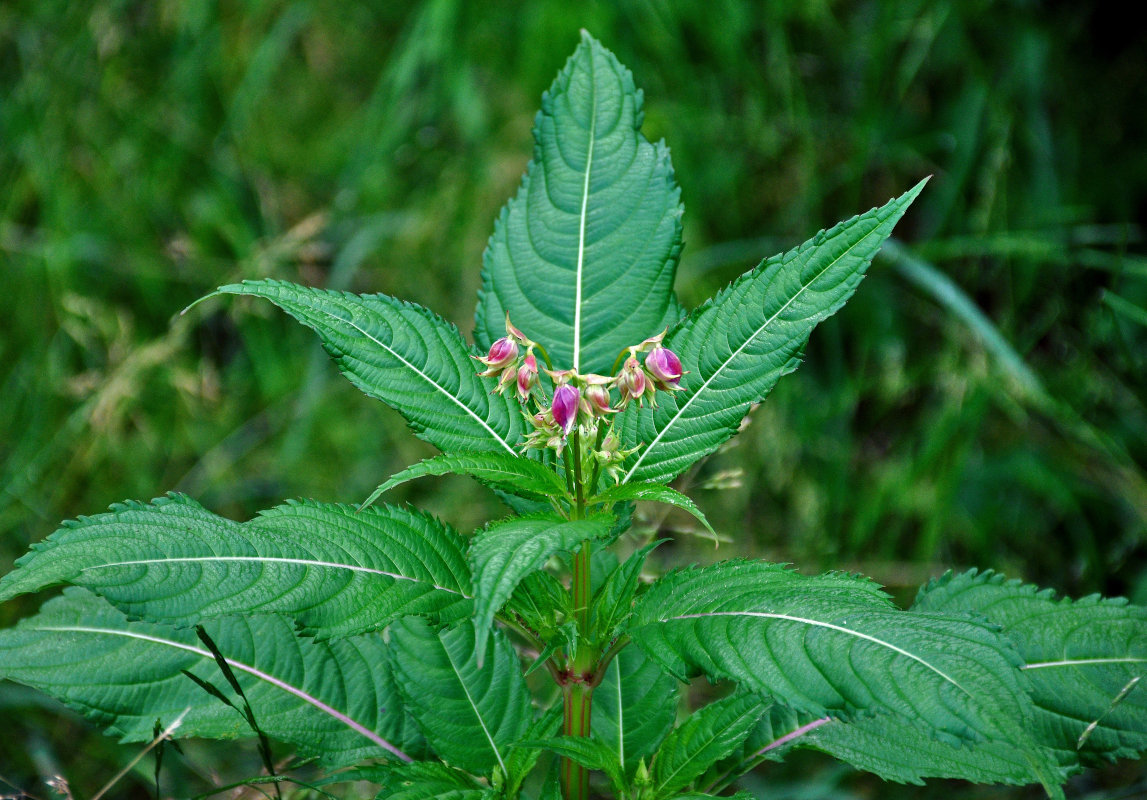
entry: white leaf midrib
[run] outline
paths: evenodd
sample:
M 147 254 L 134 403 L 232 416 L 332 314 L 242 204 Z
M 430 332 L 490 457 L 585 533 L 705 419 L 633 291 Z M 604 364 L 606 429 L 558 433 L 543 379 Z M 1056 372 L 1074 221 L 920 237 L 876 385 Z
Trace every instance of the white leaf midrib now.
M 705 737 L 703 745 L 694 749 L 675 769 L 659 783 L 662 790 L 671 783 L 672 779 L 699 757 L 706 747 L 719 739 L 721 735 L 725 733 L 747 715 L 752 713 L 752 707 L 730 721 L 719 730 L 712 731 L 710 736 Z
M 580 349 L 583 283 L 585 248 L 585 237 L 590 189 L 590 180 L 596 136 L 597 109 L 596 82 L 593 51 L 591 46 L 589 54 L 590 90 L 591 94 L 590 105 L 590 121 L 579 223 L 578 249 L 575 282 L 575 297 L 572 366 L 576 373 L 580 368 Z
M 192 557 L 171 557 L 131 560 L 90 565 L 82 568 L 81 572 L 104 568 L 155 564 L 232 562 L 281 563 L 309 567 L 340 569 L 376 575 L 428 585 L 435 589 L 469 599 L 474 599 L 460 591 L 448 588 L 420 578 L 362 566 L 317 560 L 283 557 L 261 556 L 196 556 Z
M 507 769 L 492 735 L 487 727 L 482 713 L 472 696 L 461 673 L 456 665 L 452 654 L 446 646 L 441 644 L 443 651 L 479 723 L 500 765 L 503 775 L 508 775 Z
M 470 416 L 496 440 L 511 455 L 518 456 L 513 447 L 509 444 L 483 419 L 472 409 L 460 400 L 448 390 L 396 351 L 354 321 L 340 316 L 318 306 L 308 306 L 316 311 L 351 327 L 383 349 L 429 384 Z
M 231 658 L 224 657 L 224 661 L 231 667 L 251 675 L 295 696 L 343 724 L 404 761 L 412 761 L 411 757 L 365 726 L 305 691 L 255 667 Z M 150 642 L 185 651 L 213 661 L 214 654 L 194 646 L 136 632 L 90 626 L 75 625 L 71 626 L 31 626 L 32 630 L 97 634 L 116 636 Z
M 716 617 L 745 617 L 775 619 L 795 622 L 828 629 L 853 636 L 892 650 L 922 665 L 970 696 L 970 692 L 955 679 L 925 659 L 892 643 L 862 632 L 824 621 L 773 612 L 728 611 L 722 612 L 715 611 L 680 615 L 658 620 L 662 622 L 690 619 L 702 619 Z
M 1119 664 L 1147 664 L 1147 657 L 1125 656 L 1127 657 L 1107 657 L 1083 659 L 1067 659 L 1055 661 L 1028 663 L 1019 668 L 1026 670 L 1061 667 L 1096 666 Z

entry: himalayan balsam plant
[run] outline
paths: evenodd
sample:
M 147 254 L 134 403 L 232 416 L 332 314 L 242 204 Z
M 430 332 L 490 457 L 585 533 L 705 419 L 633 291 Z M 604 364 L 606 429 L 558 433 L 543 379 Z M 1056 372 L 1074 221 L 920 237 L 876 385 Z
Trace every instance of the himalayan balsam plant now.
M 761 263 L 695 310 L 684 311 L 673 294 L 683 212 L 667 148 L 642 137 L 642 95 L 615 56 L 586 34 L 541 102 L 533 157 L 517 195 L 502 211 L 485 252 L 473 347 L 452 326 L 426 308 L 382 295 L 355 295 L 266 280 L 223 286 L 213 294 L 262 297 L 315 331 L 341 371 L 364 393 L 397 409 L 416 434 L 442 452 L 391 477 L 361 507 L 295 499 L 241 524 L 219 517 L 184 495 L 114 505 L 109 512 L 67 522 L 0 580 L 0 600 L 68 583 L 35 615 L 0 633 L 0 675 L 52 694 L 130 743 L 170 735 L 226 738 L 257 734 L 268 770 L 272 739 L 328 770 L 326 782 L 369 779 L 389 798 L 682 800 L 723 795 L 748 771 L 795 748 L 815 748 L 889 780 L 916 783 L 935 776 L 1005 784 L 1040 783 L 1050 797 L 1062 797 L 1065 779 L 1090 763 L 1139 755 L 1147 746 L 1147 692 L 1137 685 L 1147 670 L 1147 609 L 1094 596 L 1072 601 L 986 571 L 944 575 L 925 585 L 907 611 L 866 578 L 840 572 L 808 577 L 780 564 L 738 558 L 647 579 L 644 562 L 658 543 L 629 530 L 634 502 L 673 503 L 709 527 L 700 508 L 667 484 L 734 435 L 747 412 L 799 363 L 811 331 L 854 293 L 871 260 L 924 185 Z M 468 475 L 494 490 L 513 513 L 468 535 L 417 509 L 375 502 L 398 483 L 448 472 Z M 721 687 L 686 714 L 683 684 L 699 675 Z

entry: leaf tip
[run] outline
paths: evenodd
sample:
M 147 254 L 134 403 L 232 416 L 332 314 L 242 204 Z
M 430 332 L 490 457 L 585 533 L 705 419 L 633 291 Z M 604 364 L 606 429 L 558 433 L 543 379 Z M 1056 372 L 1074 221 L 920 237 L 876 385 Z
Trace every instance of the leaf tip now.
M 179 312 L 179 316 L 184 316 L 193 308 L 204 302 L 221 294 L 221 289 L 218 289 L 197 299 L 188 305 Z

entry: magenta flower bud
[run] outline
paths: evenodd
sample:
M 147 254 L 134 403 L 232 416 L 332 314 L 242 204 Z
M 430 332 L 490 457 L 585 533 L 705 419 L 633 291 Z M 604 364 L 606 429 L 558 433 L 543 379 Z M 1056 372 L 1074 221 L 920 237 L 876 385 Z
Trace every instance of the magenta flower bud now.
M 517 370 L 517 389 L 520 397 L 524 400 L 529 396 L 531 389 L 538 383 L 538 370 L 536 358 L 532 352 L 528 352 L 525 357 L 523 365 Z
M 645 365 L 658 388 L 664 390 L 674 390 L 679 388 L 678 384 L 683 374 L 681 363 L 677 355 L 667 348 L 657 346 L 646 356 Z
M 518 350 L 518 344 L 509 337 L 502 337 L 493 343 L 487 357 L 477 359 L 495 371 L 508 365 L 517 358 Z
M 637 400 L 640 404 L 647 385 L 647 378 L 639 363 L 635 357 L 630 356 L 626 361 L 618 377 L 617 382 L 621 398 L 620 403 L 623 408 L 632 400 Z
M 560 385 L 555 391 L 551 407 L 554 421 L 562 430 L 564 434 L 568 434 L 572 429 L 577 417 L 581 392 L 575 387 L 568 384 Z

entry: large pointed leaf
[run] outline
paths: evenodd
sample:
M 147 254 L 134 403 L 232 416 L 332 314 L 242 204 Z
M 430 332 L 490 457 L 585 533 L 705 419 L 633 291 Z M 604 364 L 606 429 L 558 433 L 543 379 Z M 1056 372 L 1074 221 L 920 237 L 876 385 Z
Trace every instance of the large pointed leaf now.
M 62 597 L 47 602 L 40 613 L 0 633 L 0 676 L 38 688 L 103 724 L 126 741 L 150 741 L 157 718 L 165 725 L 189 708 L 176 735 L 229 739 L 254 735 L 239 714 L 184 675 L 184 670 L 218 686 L 226 686 L 214 657 L 192 630 L 129 620 L 103 600 L 79 588 L 69 588 Z M 422 749 L 421 738 L 407 716 L 388 667 L 386 645 L 377 633 L 326 643 L 297 639 L 288 621 L 269 615 L 208 621 L 203 627 L 219 648 L 247 696 L 259 724 L 269 737 L 297 745 L 302 755 L 318 755 L 332 768 L 370 757 L 403 758 Z
M 664 343 L 679 355 L 686 373 L 681 382 L 682 391 L 666 395 L 652 413 L 631 405 L 616 423 L 625 448 L 643 446 L 628 462 L 623 481 L 642 480 L 664 483 L 716 448 L 735 433 L 750 405 L 765 398 L 780 377 L 796 368 L 799 354 L 815 326 L 840 308 L 858 286 L 870 262 L 894 226 L 923 187 L 923 181 L 907 193 L 881 207 L 821 232 L 798 248 L 769 259 L 740 278 L 672 330 Z
M 746 741 L 740 753 L 720 765 L 699 784 L 711 790 L 719 789 L 764 759 L 781 759 L 792 747 L 814 748 L 830 754 L 860 769 L 872 772 L 885 779 L 904 783 L 923 784 L 924 778 L 956 778 L 981 783 L 1023 784 L 1030 781 L 1030 768 L 1024 751 L 1015 745 L 999 740 L 964 741 L 954 744 L 937 739 L 914 723 L 892 714 L 877 714 L 844 721 L 799 712 L 775 702 Z
M 212 296 L 225 293 L 264 297 L 319 334 L 323 344 L 341 370 L 361 391 L 399 410 L 416 434 L 445 452 L 503 452 L 516 455 L 514 447 L 524 429 L 524 420 L 512 393 L 493 394 L 495 379 L 479 377 L 471 351 L 455 327 L 424 308 L 383 295 L 361 295 L 310 288 L 279 281 L 267 280 L 222 286 Z
M 627 773 L 631 773 L 640 759 L 653 753 L 677 720 L 679 683 L 637 647 L 625 647 L 610 665 L 593 695 L 592 726 L 594 734 L 614 752 L 617 762 L 623 764 Z
M 845 716 L 859 710 L 885 711 L 899 715 L 952 742 L 987 739 L 1007 741 L 1026 748 L 1031 777 L 1050 787 L 1061 780 L 1049 753 L 1035 744 L 1026 731 L 1034 712 L 1027 694 L 1029 687 L 1010 642 L 989 625 L 960 615 L 904 612 L 893 608 L 867 581 L 843 575 L 807 577 L 760 562 L 733 562 L 670 573 L 641 597 L 627 631 L 635 642 L 680 678 L 700 671 L 715 679 L 731 678 L 751 690 L 769 695 L 804 712 Z
M 729 755 L 745 740 L 768 707 L 768 703 L 751 694 L 741 694 L 719 700 L 694 712 L 682 725 L 669 734 L 659 749 L 653 764 L 652 776 L 656 797 L 668 797 L 689 785 L 715 762 Z
M 606 49 L 584 32 L 582 41 L 544 97 L 534 127 L 535 151 L 517 196 L 506 206 L 497 222 L 484 257 L 483 282 L 477 311 L 475 340 L 484 347 L 503 334 L 507 310 L 518 328 L 546 346 L 556 368 L 572 367 L 583 372 L 607 372 L 619 352 L 675 322 L 679 313 L 671 292 L 681 240 L 681 207 L 666 145 L 652 145 L 640 134 L 642 94 L 635 87 L 630 72 Z
M 362 505 L 369 506 L 382 494 L 401 484 L 420 477 L 453 474 L 469 475 L 486 484 L 528 498 L 546 500 L 567 496 L 566 486 L 556 472 L 540 463 L 522 456 L 511 456 L 504 453 L 491 452 L 485 453 L 445 454 L 424 460 L 395 474 L 378 487 Z
M 541 569 L 550 557 L 560 552 L 572 552 L 582 541 L 600 539 L 609 535 L 612 521 L 604 518 L 571 521 L 556 517 L 516 518 L 489 526 L 474 536 L 469 553 L 475 590 L 475 619 L 478 652 L 482 652 L 495 615 L 525 576 Z
M 388 506 L 357 512 L 350 506 L 295 501 L 270 509 L 247 523 L 237 523 L 213 514 L 186 496 L 173 494 L 146 504 L 132 502 L 113 506 L 110 512 L 67 523 L 18 562 L 18 568 L 0 581 L 0 600 L 65 581 L 90 588 L 130 615 L 185 625 L 218 615 L 276 612 L 291 616 L 307 630 L 322 636 L 343 636 L 381 628 L 399 616 L 428 613 L 454 620 L 470 613 L 470 582 L 461 535 L 432 517 L 412 510 Z
M 497 766 L 503 775 L 508 774 L 507 760 L 510 746 L 521 738 L 533 718 L 530 698 L 513 646 L 496 630 L 484 649 L 484 666 L 479 669 L 473 624 L 466 621 L 453 628 L 436 631 L 422 619 L 411 617 L 394 624 L 389 631 L 395 679 L 412 714 L 435 752 L 447 762 L 477 774 L 488 774 Z
M 879 714 L 846 722 L 836 721 L 820 725 L 795 741 L 798 746 L 817 749 L 888 780 L 904 783 L 922 784 L 924 778 L 955 778 L 981 783 L 1017 785 L 1031 782 L 1028 755 L 1021 746 L 1005 741 L 987 740 L 957 745 L 935 739 L 910 722 L 894 715 Z
M 1107 599 L 1094 595 L 1077 600 L 1055 598 L 1054 593 L 989 572 L 978 574 L 973 571 L 962 574 L 948 574 L 922 589 L 914 610 L 933 612 L 973 611 L 1002 626 L 1004 634 L 1015 642 L 1025 662 L 1024 671 L 1031 682 L 1033 700 L 1037 710 L 1034 730 L 1041 742 L 1055 748 L 1065 766 L 1075 766 L 1082 757 L 1087 764 L 1102 758 L 1136 757 L 1147 750 L 1147 608 L 1132 605 L 1122 598 Z

